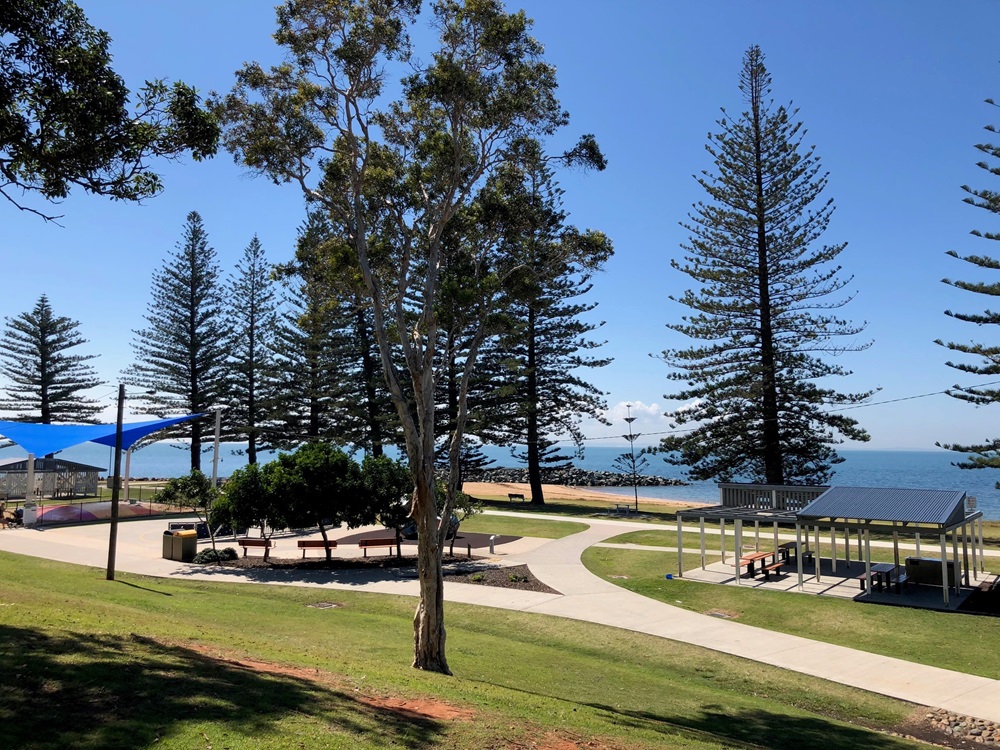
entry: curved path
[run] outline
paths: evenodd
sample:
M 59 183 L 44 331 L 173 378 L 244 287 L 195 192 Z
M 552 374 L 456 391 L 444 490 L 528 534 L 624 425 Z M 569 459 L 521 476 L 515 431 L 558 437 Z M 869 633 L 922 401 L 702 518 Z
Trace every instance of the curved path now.
M 528 564 L 536 577 L 561 593 L 551 594 L 450 583 L 446 587 L 446 600 L 493 607 L 540 613 L 607 625 L 688 643 L 920 704 L 1000 723 L 1000 681 L 922 665 L 702 615 L 643 597 L 600 579 L 581 564 L 583 550 L 625 531 L 656 528 L 647 523 L 573 518 L 589 525 L 586 531 L 543 543 L 527 544 L 501 551 L 506 562 Z M 138 574 L 229 582 L 249 582 L 358 590 L 416 596 L 417 584 L 412 575 L 398 571 L 309 571 L 206 569 L 160 559 L 163 519 L 124 523 L 119 526 L 118 569 Z M 72 563 L 105 567 L 107 559 L 107 525 L 95 525 L 41 530 L 13 530 L 0 533 L 0 549 Z M 537 519 L 566 521 L 564 516 L 530 515 Z M 524 519 L 525 513 L 510 514 Z

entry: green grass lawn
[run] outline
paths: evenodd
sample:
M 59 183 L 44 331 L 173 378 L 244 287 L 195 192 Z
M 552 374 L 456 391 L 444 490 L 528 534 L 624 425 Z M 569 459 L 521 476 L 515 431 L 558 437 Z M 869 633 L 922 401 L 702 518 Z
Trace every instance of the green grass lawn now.
M 576 522 L 540 520 L 526 517 L 517 517 L 486 515 L 479 514 L 467 518 L 461 523 L 461 531 L 539 538 L 556 539 L 586 530 L 588 525 Z
M 680 580 L 664 581 L 664 574 L 677 572 L 677 553 L 593 547 L 585 551 L 582 560 L 589 570 L 613 583 L 645 596 L 702 613 L 712 610 L 724 610 L 742 623 L 948 669 L 995 678 L 1000 672 L 1000 651 L 995 647 L 1000 625 L 998 618 L 898 607 L 869 605 L 830 597 L 811 596 Z M 684 558 L 685 570 L 700 566 L 700 556 L 688 554 Z M 721 559 L 717 554 L 709 558 L 710 563 Z
M 917 744 L 885 733 L 899 727 L 913 708 L 907 704 L 695 647 L 590 624 L 537 615 L 448 604 L 448 650 L 454 678 L 410 669 L 414 599 L 309 588 L 204 583 L 121 575 L 117 582 L 104 581 L 103 571 L 0 553 L 0 716 L 4 746 L 22 748 L 208 748 L 238 750 L 265 748 L 523 748 L 541 746 L 612 748 L 872 748 L 879 750 L 913 747 Z M 400 699 L 445 704 L 463 712 L 455 718 L 427 718 L 398 708 Z M 323 600 L 339 604 L 335 609 L 306 606 Z

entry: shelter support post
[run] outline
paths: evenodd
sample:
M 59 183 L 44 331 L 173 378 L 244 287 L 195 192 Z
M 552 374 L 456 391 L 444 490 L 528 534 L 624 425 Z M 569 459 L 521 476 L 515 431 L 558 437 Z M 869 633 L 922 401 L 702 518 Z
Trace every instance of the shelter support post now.
M 677 516 L 677 546 L 678 568 L 678 578 L 683 578 L 683 556 L 684 552 L 683 541 L 683 534 L 682 519 L 679 513 Z
M 980 571 L 985 573 L 984 562 L 984 541 L 983 520 L 981 517 L 978 521 L 979 533 L 979 549 Z
M 940 552 L 942 575 L 942 581 L 943 601 L 946 608 L 949 603 L 949 589 L 947 563 L 948 563 L 946 537 L 946 533 L 940 533 Z
M 700 544 L 701 566 L 702 570 L 706 570 L 706 552 L 705 529 L 705 519 L 702 515 L 699 520 L 700 528 Z
M 831 547 L 831 553 L 832 573 L 836 575 L 837 569 L 837 556 L 836 533 L 835 527 L 831 525 L 830 533 Z
M 815 552 L 814 556 L 815 564 L 815 579 L 817 583 L 821 583 L 821 567 L 820 544 L 820 528 L 817 524 L 814 528 Z
M 920 533 L 916 531 L 915 536 L 915 554 L 917 558 L 921 556 L 920 548 L 921 550 L 921 544 Z
M 844 532 L 845 540 L 845 562 L 850 570 L 851 553 L 850 555 L 850 532 L 849 528 L 845 528 Z
M 35 455 L 30 453 L 27 460 L 26 469 L 27 473 L 26 475 L 25 498 L 26 501 L 34 501 L 35 470 Z
M 726 562 L 726 555 L 725 532 L 725 520 L 720 518 L 720 546 L 722 559 L 722 563 L 725 564 Z
M 970 586 L 969 567 L 968 533 L 968 528 L 967 524 L 963 523 L 962 527 L 962 550 L 963 570 L 964 582 L 967 587 Z
M 954 589 L 955 587 L 956 600 L 960 593 L 960 589 L 962 573 L 960 566 L 960 562 L 958 554 L 958 548 L 957 529 L 953 529 L 951 533 L 952 549 L 952 555 L 954 570 L 955 580 Z
M 759 520 L 755 520 L 755 552 L 760 552 L 760 524 Z
M 898 532 L 894 527 L 892 537 L 893 535 L 893 543 L 894 565 L 897 571 L 896 575 L 898 575 L 898 571 L 900 566 L 899 561 L 899 543 Z
M 795 523 L 796 545 L 795 549 L 797 565 L 798 588 L 801 592 L 803 588 L 803 570 L 801 528 L 801 524 Z
M 777 522 L 773 522 L 773 537 L 774 549 L 777 550 L 779 545 L 779 537 L 778 526 Z
M 862 562 L 865 558 L 863 550 L 863 531 L 860 529 L 858 529 L 858 560 Z
M 740 585 L 741 573 L 741 559 L 743 554 L 742 547 L 742 519 L 735 519 L 734 524 L 734 562 L 736 573 L 735 579 L 737 585 Z
M 870 537 L 870 530 L 866 527 L 863 532 L 864 538 L 864 551 L 862 556 L 865 564 L 866 592 L 867 597 L 871 597 L 873 593 L 871 570 Z M 859 530 L 859 541 L 862 534 L 862 530 Z
M 973 576 L 975 580 L 978 580 L 978 572 L 979 574 L 977 555 L 976 522 L 974 519 L 970 529 L 972 536 L 971 542 L 972 568 Z

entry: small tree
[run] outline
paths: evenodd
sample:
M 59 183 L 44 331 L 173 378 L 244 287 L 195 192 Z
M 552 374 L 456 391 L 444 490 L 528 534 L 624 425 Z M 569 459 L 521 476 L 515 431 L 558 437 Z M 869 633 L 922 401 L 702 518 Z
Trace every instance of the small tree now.
M 235 528 L 245 528 L 258 527 L 262 538 L 269 541 L 274 532 L 288 528 L 286 499 L 278 489 L 281 482 L 276 475 L 276 463 L 272 462 L 264 465 L 252 464 L 234 471 L 226 483 L 220 500 L 213 508 L 211 519 L 213 524 L 227 524 Z M 269 547 L 265 547 L 264 560 L 269 558 Z
M 6 327 L 0 348 L 0 372 L 11 382 L 7 387 L 7 400 L 0 403 L 5 410 L 18 412 L 17 419 L 45 424 L 63 422 L 93 422 L 102 408 L 98 401 L 83 396 L 81 392 L 104 384 L 88 362 L 98 355 L 75 354 L 70 351 L 88 342 L 78 332 L 79 322 L 54 314 L 47 298 L 43 293 L 31 312 L 23 313 L 15 318 L 5 318 Z
M 283 454 L 268 466 L 274 481 L 273 490 L 287 507 L 286 516 L 290 525 L 297 527 L 317 526 L 325 542 L 329 541 L 327 529 L 343 525 L 353 528 L 374 521 L 374 513 L 365 495 L 361 469 L 355 461 L 343 451 L 326 443 L 306 443 L 292 454 Z M 331 549 L 326 546 L 327 562 L 331 562 Z
M 205 522 L 209 532 L 213 549 L 215 549 L 215 536 L 212 523 L 210 521 L 210 513 L 214 502 L 219 496 L 218 490 L 211 486 L 211 480 L 200 471 L 194 470 L 187 475 L 170 479 L 164 487 L 156 495 L 156 502 L 185 508 L 195 513 L 200 522 Z

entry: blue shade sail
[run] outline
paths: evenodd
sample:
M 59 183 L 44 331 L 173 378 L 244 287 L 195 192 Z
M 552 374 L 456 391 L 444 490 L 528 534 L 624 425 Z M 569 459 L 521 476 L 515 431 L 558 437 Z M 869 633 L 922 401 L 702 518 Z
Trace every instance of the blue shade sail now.
M 114 447 L 116 435 L 116 425 L 43 424 L 6 421 L 0 421 L 0 435 L 16 443 L 30 454 L 42 456 L 63 450 L 85 442 L 91 442 Z M 122 449 L 127 449 L 147 435 L 182 422 L 206 416 L 206 414 L 193 414 L 185 416 L 141 422 L 123 424 L 122 435 Z

